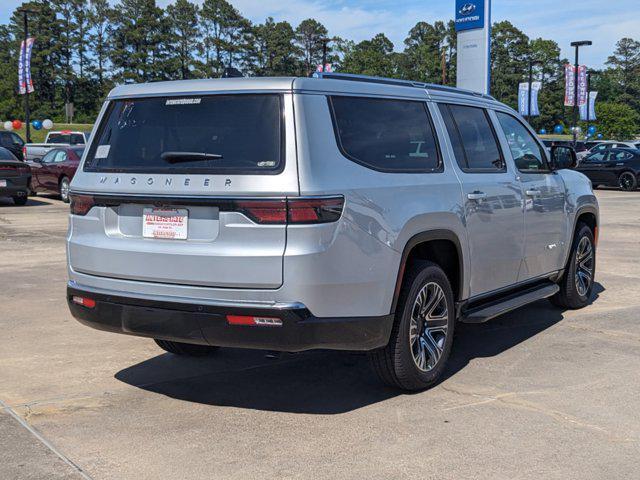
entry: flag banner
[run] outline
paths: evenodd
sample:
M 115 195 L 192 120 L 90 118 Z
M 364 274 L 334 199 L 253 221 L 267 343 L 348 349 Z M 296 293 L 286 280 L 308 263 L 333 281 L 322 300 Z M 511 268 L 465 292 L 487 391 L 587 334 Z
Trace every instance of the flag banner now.
M 588 95 L 587 94 L 587 67 L 584 65 L 580 65 L 578 68 L 578 105 L 581 106 L 586 104 Z
M 589 94 L 589 101 L 584 104 L 580 106 L 580 117 L 581 121 L 593 121 L 598 120 L 595 111 L 595 106 L 596 100 L 598 93 L 597 91 L 590 91 Z
M 538 116 L 540 115 L 538 100 L 540 90 L 542 86 L 542 82 L 532 82 L 531 87 L 531 113 L 529 114 L 529 86 L 528 82 L 523 82 L 519 84 L 518 102 L 519 104 L 519 113 L 524 116 Z
M 35 39 L 31 37 L 26 40 L 21 42 L 18 66 L 19 94 L 33 93 L 34 89 L 31 74 L 31 60 L 33 45 Z
M 34 90 L 33 82 L 31 74 L 31 61 L 33 46 L 35 40 L 36 39 L 32 37 L 27 39 L 26 51 L 25 68 L 25 74 L 26 88 L 28 93 L 32 93 Z
M 19 94 L 26 94 L 26 88 L 25 71 L 24 67 L 25 63 L 25 43 L 23 40 L 21 43 L 19 56 L 18 69 L 18 78 Z
M 528 82 L 523 82 L 519 84 L 518 96 L 519 112 L 521 116 L 526 116 L 528 112 L 528 94 L 529 86 Z
M 575 106 L 575 67 L 570 64 L 565 64 L 565 95 L 564 106 Z

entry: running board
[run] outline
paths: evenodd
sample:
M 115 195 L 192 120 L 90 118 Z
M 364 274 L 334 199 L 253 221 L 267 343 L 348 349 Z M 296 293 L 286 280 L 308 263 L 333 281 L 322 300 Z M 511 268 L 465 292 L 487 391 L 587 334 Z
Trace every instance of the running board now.
M 508 296 L 504 298 L 493 301 L 488 304 L 480 305 L 463 312 L 460 321 L 464 323 L 483 323 L 501 315 L 519 308 L 536 301 L 550 297 L 559 292 L 559 286 L 553 283 L 546 283 Z

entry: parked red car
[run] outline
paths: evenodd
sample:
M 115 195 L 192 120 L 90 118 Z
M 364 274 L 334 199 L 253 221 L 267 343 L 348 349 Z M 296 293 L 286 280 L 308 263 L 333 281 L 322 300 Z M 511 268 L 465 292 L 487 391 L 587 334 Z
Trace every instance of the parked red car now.
M 31 168 L 31 182 L 30 189 L 32 193 L 42 192 L 59 194 L 61 198 L 65 203 L 69 203 L 69 186 L 77 169 L 84 150 L 84 147 L 62 147 L 51 150 L 41 159 L 35 159 L 27 162 Z

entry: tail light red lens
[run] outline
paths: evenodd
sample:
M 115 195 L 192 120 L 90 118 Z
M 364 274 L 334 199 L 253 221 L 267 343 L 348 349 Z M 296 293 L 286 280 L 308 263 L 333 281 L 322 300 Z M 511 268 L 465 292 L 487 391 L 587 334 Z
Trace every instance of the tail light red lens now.
M 327 197 L 325 198 L 312 198 L 288 199 L 288 222 L 291 224 L 307 224 L 328 223 L 337 221 L 341 216 L 344 204 L 344 197 Z
M 86 195 L 70 194 L 70 210 L 72 214 L 82 216 L 86 215 L 91 209 L 95 204 L 94 196 Z
M 287 214 L 286 209 L 286 200 L 267 200 L 266 201 L 258 200 L 235 201 L 235 210 L 245 215 L 253 221 L 260 224 L 282 224 L 286 223 Z
M 340 218 L 344 204 L 344 197 L 329 197 L 307 198 L 302 197 L 278 200 L 257 200 L 235 201 L 234 210 L 242 213 L 255 222 L 261 224 L 314 224 L 335 222 Z

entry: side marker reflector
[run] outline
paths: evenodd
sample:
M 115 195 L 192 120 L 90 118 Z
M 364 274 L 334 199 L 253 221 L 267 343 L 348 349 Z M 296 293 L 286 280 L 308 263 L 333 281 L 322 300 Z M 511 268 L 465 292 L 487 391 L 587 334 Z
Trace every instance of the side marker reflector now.
M 72 299 L 73 303 L 89 308 L 94 308 L 96 305 L 96 301 L 92 299 L 84 297 L 77 296 L 73 296 Z
M 270 317 L 239 316 L 234 315 L 227 315 L 227 321 L 229 325 L 259 326 L 278 327 L 282 326 L 282 319 L 278 318 Z

